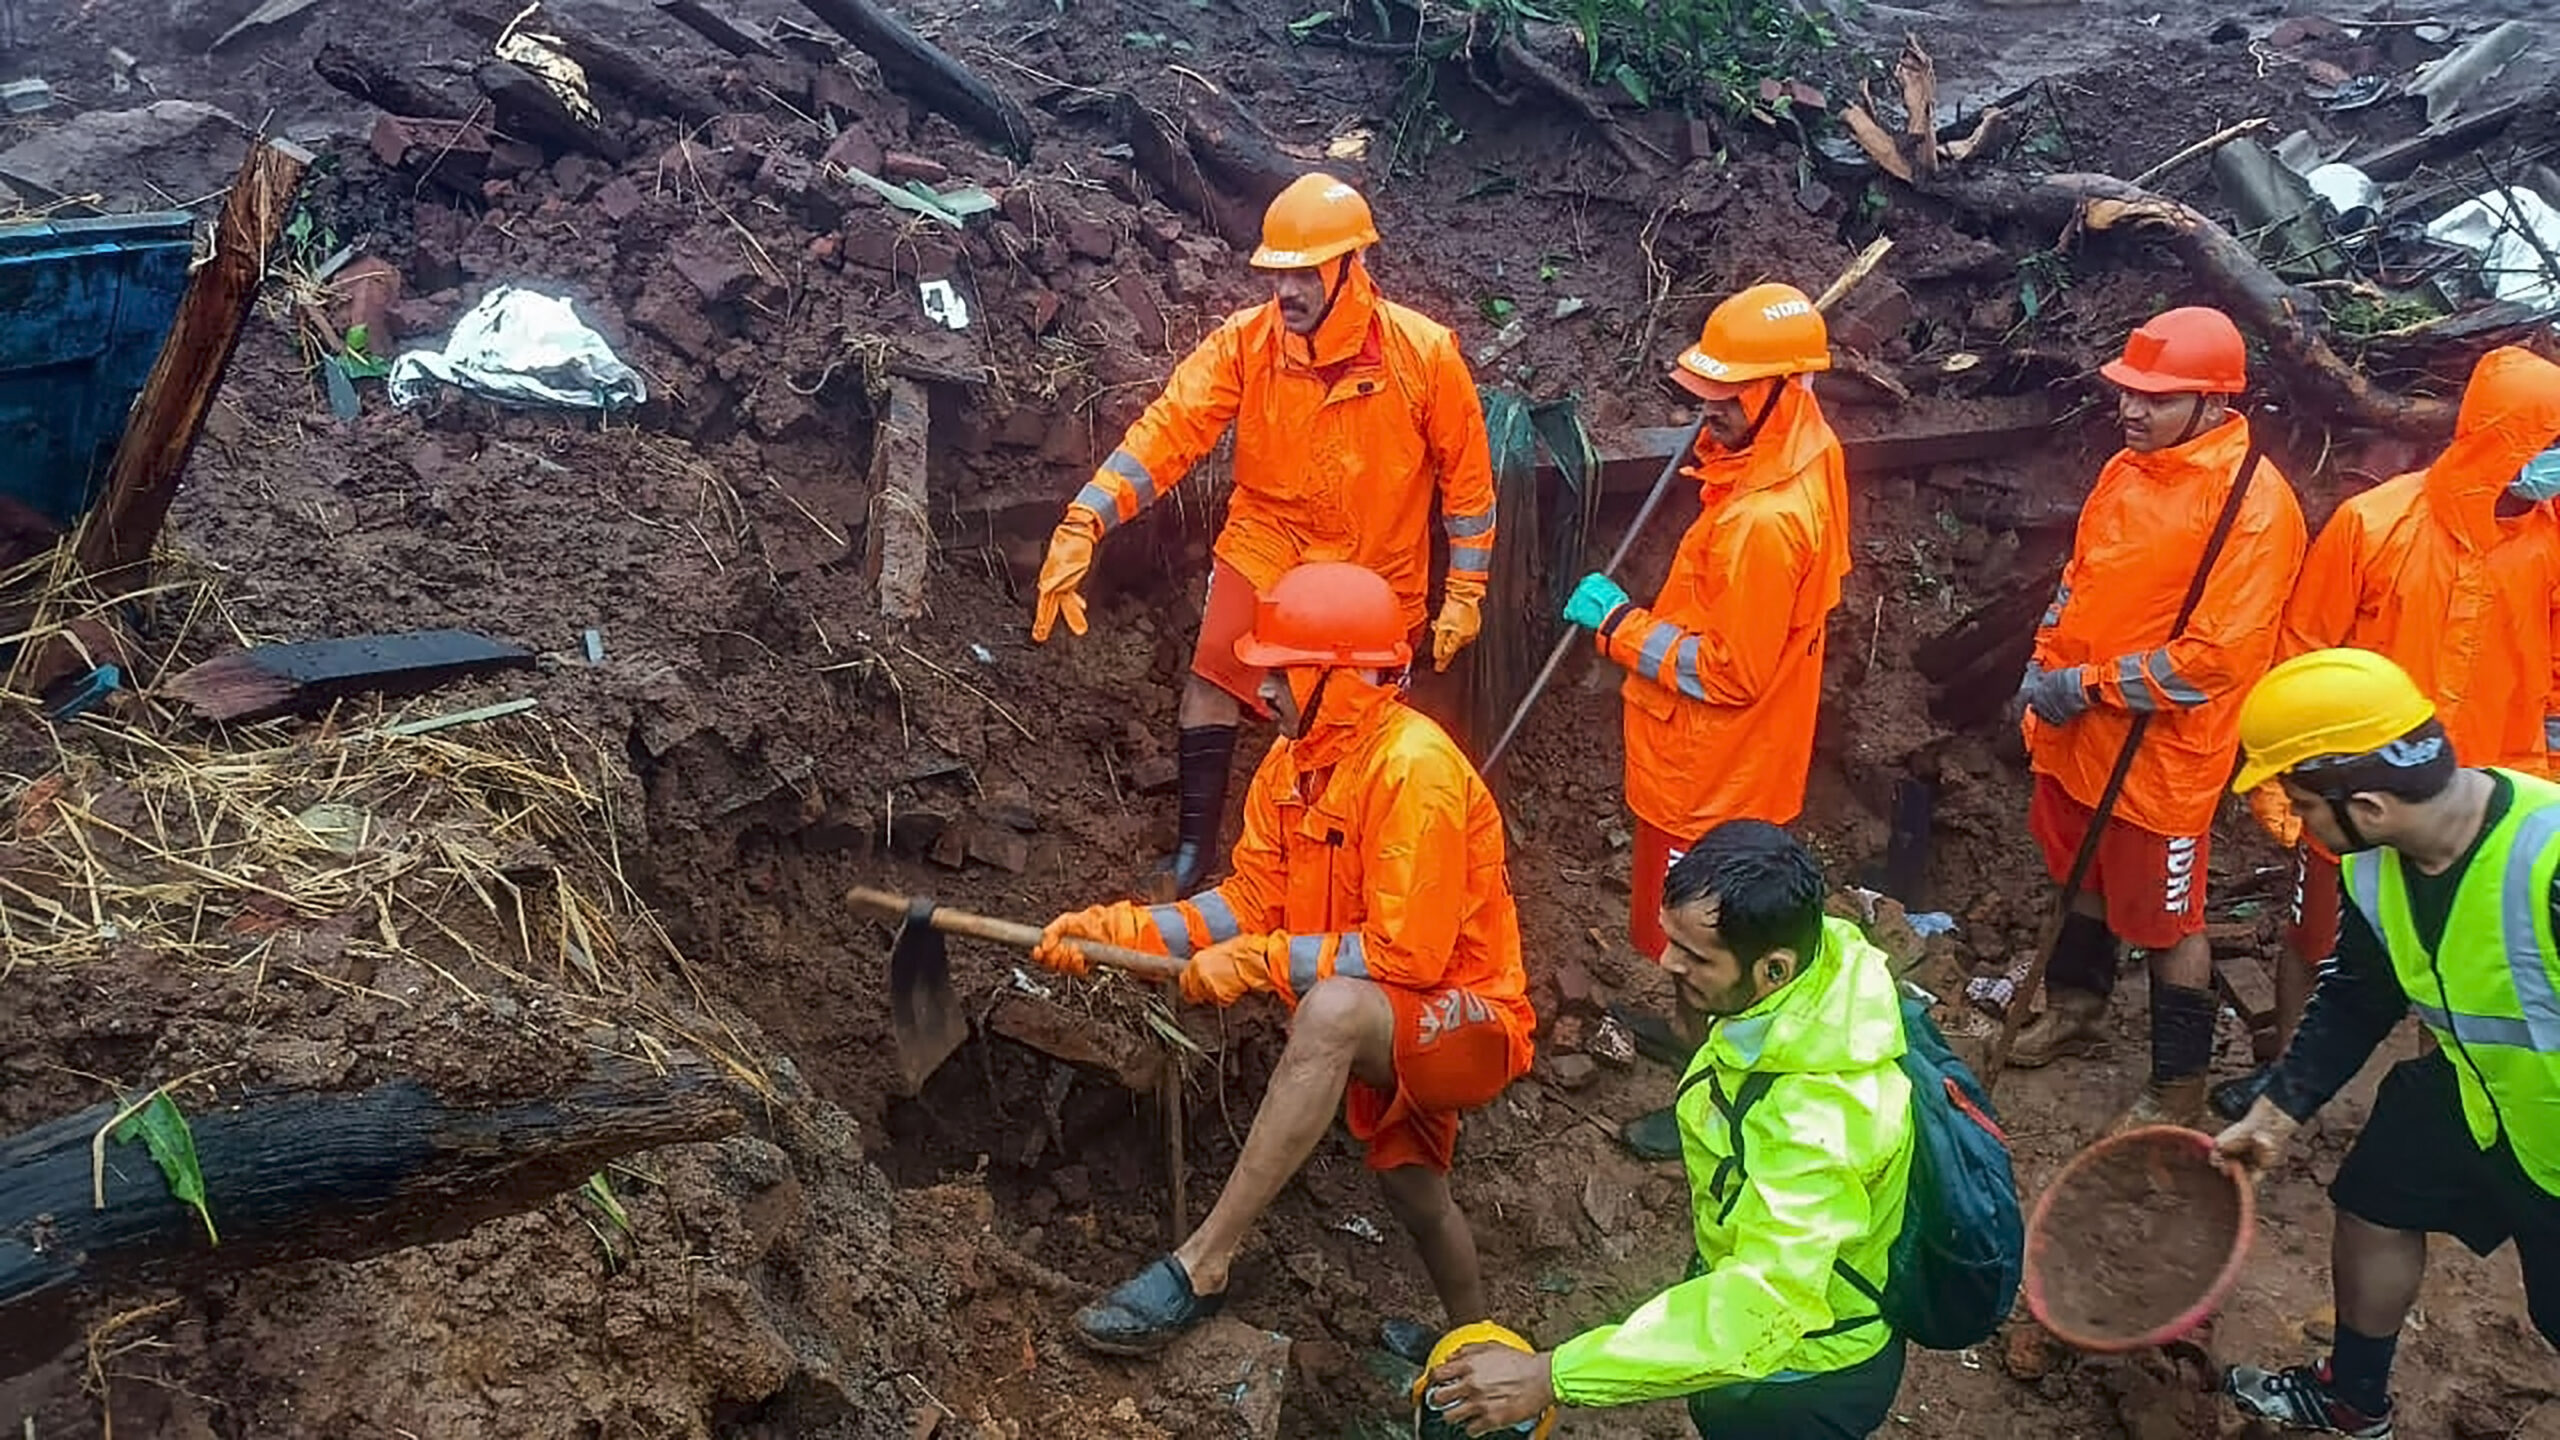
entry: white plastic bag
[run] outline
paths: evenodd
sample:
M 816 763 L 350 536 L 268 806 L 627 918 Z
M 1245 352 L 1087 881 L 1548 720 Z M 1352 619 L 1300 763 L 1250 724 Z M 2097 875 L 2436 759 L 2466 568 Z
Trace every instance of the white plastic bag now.
M 457 322 L 442 351 L 414 350 L 402 353 L 393 363 L 387 382 L 393 404 L 405 407 L 425 399 L 439 382 L 508 404 L 611 410 L 643 403 L 648 393 L 642 377 L 617 357 L 603 337 L 580 321 L 568 300 L 511 286 L 495 288 Z

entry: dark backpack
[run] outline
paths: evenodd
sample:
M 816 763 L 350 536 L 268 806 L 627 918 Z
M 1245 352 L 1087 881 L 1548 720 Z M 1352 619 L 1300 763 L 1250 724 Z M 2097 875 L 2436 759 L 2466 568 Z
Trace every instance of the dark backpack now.
M 2024 1225 L 2005 1136 L 1977 1077 L 1951 1051 L 1922 1002 L 1902 1000 L 1907 1050 L 1898 1063 L 1911 1085 L 1914 1138 L 1903 1227 L 1888 1251 L 1888 1272 L 1881 1288 L 1839 1260 L 1834 1267 L 1844 1280 L 1877 1306 L 1882 1319 L 1908 1341 L 1933 1350 L 1961 1350 L 1988 1340 L 2009 1317 L 2020 1285 L 2024 1246 Z M 1716 1084 L 1711 1095 L 1733 1129 L 1735 1153 L 1713 1187 L 1728 1210 L 1739 1194 L 1742 1165 L 1742 1116 L 1766 1094 L 1777 1076 L 1764 1072 L 1748 1076 L 1729 1102 Z M 1839 1333 L 1869 1324 L 1877 1317 L 1858 1317 L 1819 1333 Z

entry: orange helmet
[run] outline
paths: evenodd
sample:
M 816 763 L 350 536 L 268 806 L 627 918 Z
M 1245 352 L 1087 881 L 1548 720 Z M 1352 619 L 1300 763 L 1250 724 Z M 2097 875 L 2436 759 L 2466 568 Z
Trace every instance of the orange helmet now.
M 1238 660 L 1265 670 L 1298 666 L 1401 667 L 1410 663 L 1412 652 L 1402 612 L 1392 588 L 1382 577 L 1365 567 L 1345 562 L 1312 562 L 1294 567 L 1258 598 L 1255 624 L 1234 645 Z
M 2247 354 L 2244 339 L 2235 324 L 2222 311 L 2208 307 L 2182 307 L 2163 312 L 2130 332 L 2121 359 L 2100 366 L 2101 376 L 2123 389 L 2152 394 L 2238 394 L 2246 388 Z
M 1303 269 L 1380 242 L 1368 203 L 1353 186 L 1323 173 L 1309 173 L 1288 184 L 1268 206 L 1263 224 L 1261 244 L 1249 259 L 1252 266 L 1267 269 Z
M 1743 383 L 1767 377 L 1821 371 L 1830 368 L 1826 321 L 1801 289 L 1775 282 L 1748 287 L 1718 304 L 1705 321 L 1698 342 L 1680 355 L 1672 376 L 1685 388 L 1705 399 L 1729 399 Z

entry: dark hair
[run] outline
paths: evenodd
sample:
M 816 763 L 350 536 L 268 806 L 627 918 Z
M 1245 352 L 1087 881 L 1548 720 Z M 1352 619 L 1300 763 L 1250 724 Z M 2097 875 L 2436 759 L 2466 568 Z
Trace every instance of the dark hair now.
M 1820 946 L 1826 890 L 1821 869 L 1806 849 L 1785 829 L 1761 820 L 1727 820 L 1708 831 L 1671 866 L 1664 882 L 1664 905 L 1677 909 L 1712 897 L 1718 904 L 1717 934 L 1746 968 L 1777 949 L 1791 949 L 1802 962 L 1810 963 Z
M 2294 768 L 2287 776 L 2304 789 L 2341 801 L 2356 793 L 2381 793 L 2418 804 L 2441 796 L 2459 772 L 2460 761 L 2441 721 L 2430 718 L 2389 744 L 2376 750 L 2352 756 L 2318 757 Z

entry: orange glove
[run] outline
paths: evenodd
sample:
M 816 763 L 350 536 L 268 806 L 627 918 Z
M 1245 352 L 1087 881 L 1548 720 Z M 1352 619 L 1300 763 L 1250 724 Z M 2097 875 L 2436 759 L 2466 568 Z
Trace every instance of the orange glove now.
M 1089 939 L 1155 954 L 1169 953 L 1152 918 L 1143 907 L 1127 902 L 1117 902 L 1058 915 L 1042 931 L 1040 942 L 1031 952 L 1031 959 L 1051 970 L 1080 977 L 1090 973 L 1091 961 L 1074 939 Z
M 1186 999 L 1196 1004 L 1232 1005 L 1249 993 L 1275 989 L 1274 965 L 1287 966 L 1287 934 L 1247 934 L 1215 944 L 1193 955 L 1180 977 L 1180 987 Z
M 2250 792 L 2248 802 L 2252 815 L 2266 832 L 2281 846 L 2291 848 L 2300 842 L 2303 832 L 2303 824 L 2279 784 L 2269 780 Z
M 1082 505 L 1071 504 L 1053 535 L 1037 581 L 1038 591 L 1032 635 L 1035 641 L 1044 644 L 1062 617 L 1071 632 L 1080 636 L 1088 632 L 1085 603 L 1079 590 L 1092 564 L 1094 550 L 1102 533 L 1100 517 Z
M 1477 638 L 1481 630 L 1482 585 L 1471 581 L 1452 581 L 1445 584 L 1443 602 L 1430 627 L 1435 671 L 1445 671 L 1459 652 Z

